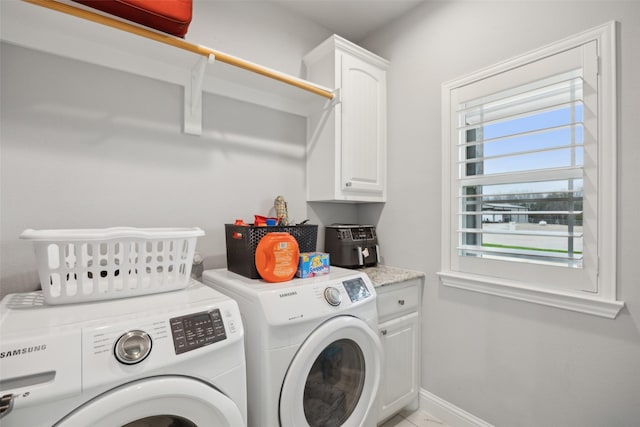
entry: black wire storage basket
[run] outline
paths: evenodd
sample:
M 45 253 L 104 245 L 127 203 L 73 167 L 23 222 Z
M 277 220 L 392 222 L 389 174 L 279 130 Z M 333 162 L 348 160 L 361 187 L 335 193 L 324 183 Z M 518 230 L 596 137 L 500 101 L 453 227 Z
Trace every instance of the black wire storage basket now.
M 227 257 L 227 266 L 228 270 L 249 278 L 256 279 L 261 278 L 255 266 L 255 256 L 256 248 L 261 239 L 267 234 L 273 232 L 286 232 L 292 235 L 296 240 L 298 244 L 300 252 L 315 252 L 316 248 L 318 225 L 309 224 L 289 226 L 247 226 L 231 224 L 225 224 L 225 230 Z

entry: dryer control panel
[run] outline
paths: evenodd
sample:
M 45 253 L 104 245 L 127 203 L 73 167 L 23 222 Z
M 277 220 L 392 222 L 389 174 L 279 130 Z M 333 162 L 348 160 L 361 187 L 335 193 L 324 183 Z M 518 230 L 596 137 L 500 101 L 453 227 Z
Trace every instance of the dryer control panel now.
M 180 354 L 226 339 L 226 334 L 221 314 L 219 309 L 213 309 L 213 310 L 177 317 L 170 319 L 171 330 L 176 354 Z

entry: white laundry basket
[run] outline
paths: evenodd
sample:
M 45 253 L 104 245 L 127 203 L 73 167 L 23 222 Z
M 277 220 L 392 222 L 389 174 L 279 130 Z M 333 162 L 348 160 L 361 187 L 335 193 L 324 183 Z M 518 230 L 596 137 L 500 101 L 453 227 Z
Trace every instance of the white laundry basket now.
M 147 228 L 116 227 L 104 229 L 25 230 L 20 237 L 34 242 L 38 270 L 45 301 L 49 304 L 63 304 L 129 297 L 175 290 L 184 288 L 189 282 L 197 237 L 205 235 L 201 228 Z

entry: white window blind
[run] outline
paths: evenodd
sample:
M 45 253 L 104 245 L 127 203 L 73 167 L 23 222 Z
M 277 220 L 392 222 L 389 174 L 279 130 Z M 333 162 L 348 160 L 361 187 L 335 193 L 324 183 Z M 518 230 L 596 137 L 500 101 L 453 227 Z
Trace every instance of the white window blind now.
M 615 26 L 612 22 L 450 82 L 443 84 L 443 161 L 442 270 L 438 273 L 444 285 L 614 318 L 624 303 L 616 300 L 615 259 L 616 243 L 616 177 Z
M 460 255 L 497 258 L 505 260 L 541 263 L 580 268 L 583 264 L 583 213 L 584 113 L 582 69 L 580 68 L 457 105 L 458 122 L 459 208 L 458 250 Z
M 531 276 L 544 286 L 592 292 L 597 292 L 598 255 L 596 239 L 584 239 L 597 233 L 597 214 L 593 207 L 598 203 L 597 180 L 589 175 L 597 172 L 597 70 L 592 66 L 598 62 L 596 42 L 589 42 L 497 73 L 451 90 L 450 110 L 451 124 L 449 145 L 451 166 L 450 230 L 452 267 L 457 270 L 512 280 Z

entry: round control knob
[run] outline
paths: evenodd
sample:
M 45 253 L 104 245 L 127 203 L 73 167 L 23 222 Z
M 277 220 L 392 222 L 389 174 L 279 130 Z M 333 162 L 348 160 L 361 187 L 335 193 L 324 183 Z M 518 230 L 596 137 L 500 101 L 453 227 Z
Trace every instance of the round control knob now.
M 117 341 L 115 345 L 115 356 L 118 361 L 124 364 L 135 364 L 144 360 L 149 355 L 152 345 L 151 337 L 145 332 L 140 330 L 132 330 L 122 335 Z
M 338 306 L 341 304 L 342 298 L 342 297 L 339 290 L 333 287 L 327 287 L 324 292 L 324 295 L 325 299 L 330 305 L 334 306 Z

